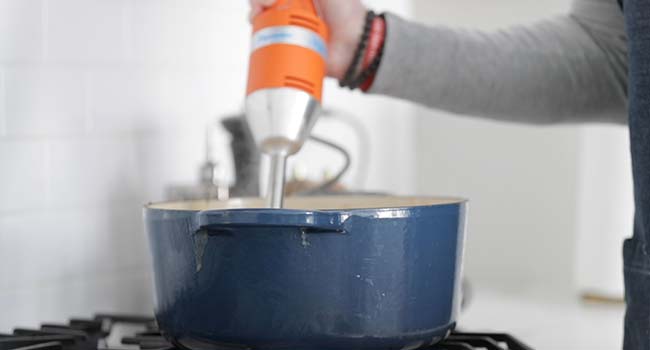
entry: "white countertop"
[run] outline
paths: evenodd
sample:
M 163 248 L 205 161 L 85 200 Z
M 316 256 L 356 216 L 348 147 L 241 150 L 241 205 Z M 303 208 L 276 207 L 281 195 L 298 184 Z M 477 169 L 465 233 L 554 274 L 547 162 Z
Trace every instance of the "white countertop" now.
M 462 331 L 488 331 L 509 333 L 536 350 L 561 350 L 565 349 L 576 350 L 614 350 L 622 348 L 624 306 L 620 304 L 607 304 L 583 303 L 577 296 L 555 295 L 538 291 L 524 292 L 507 292 L 486 288 L 478 288 L 474 291 L 469 307 L 460 315 L 459 326 Z

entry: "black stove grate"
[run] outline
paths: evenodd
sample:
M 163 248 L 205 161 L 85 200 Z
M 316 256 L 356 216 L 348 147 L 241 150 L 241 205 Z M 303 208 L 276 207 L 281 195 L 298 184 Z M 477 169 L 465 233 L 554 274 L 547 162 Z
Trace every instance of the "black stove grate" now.
M 18 328 L 14 329 L 13 334 L 0 334 L 0 350 L 178 350 L 161 335 L 153 318 L 148 317 L 123 315 L 97 314 L 94 319 L 72 319 L 67 325 L 61 324 L 44 324 L 38 329 L 30 329 Z M 508 334 L 487 333 L 468 333 L 456 332 L 449 336 L 443 343 L 425 349 L 433 350 L 533 350 Z

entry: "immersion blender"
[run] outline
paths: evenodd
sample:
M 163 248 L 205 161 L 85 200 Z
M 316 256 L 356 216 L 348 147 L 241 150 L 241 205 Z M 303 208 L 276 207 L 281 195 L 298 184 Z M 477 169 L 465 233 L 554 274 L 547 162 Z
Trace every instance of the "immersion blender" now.
M 283 204 L 284 186 L 287 157 L 298 152 L 309 135 L 317 119 L 322 97 L 323 80 L 326 74 L 328 28 L 319 16 L 313 0 L 278 0 L 273 6 L 253 18 L 253 32 L 246 102 L 246 119 L 254 139 L 260 150 L 270 158 L 270 163 L 267 199 L 269 207 L 281 208 Z

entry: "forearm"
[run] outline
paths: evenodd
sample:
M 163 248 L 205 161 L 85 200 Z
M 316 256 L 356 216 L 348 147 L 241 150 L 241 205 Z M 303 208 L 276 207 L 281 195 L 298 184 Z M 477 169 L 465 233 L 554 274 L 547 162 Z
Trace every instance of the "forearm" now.
M 443 27 L 428 27 L 405 21 L 389 14 L 384 57 L 371 92 L 410 100 L 434 108 L 461 114 L 481 116 L 497 119 L 538 124 L 581 121 L 601 121 L 626 122 L 626 76 L 627 68 L 624 38 L 612 36 L 609 29 L 601 32 L 597 26 L 593 29 L 580 18 L 571 14 L 527 27 L 518 27 L 491 33 L 459 30 Z

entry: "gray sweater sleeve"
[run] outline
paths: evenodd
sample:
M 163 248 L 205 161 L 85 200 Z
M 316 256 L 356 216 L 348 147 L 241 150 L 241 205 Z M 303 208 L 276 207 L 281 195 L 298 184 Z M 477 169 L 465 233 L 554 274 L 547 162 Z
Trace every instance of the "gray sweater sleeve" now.
M 429 27 L 404 20 L 393 15 L 387 15 L 387 35 L 382 63 L 370 92 L 406 99 L 434 108 L 461 114 L 486 117 L 501 120 L 541 124 L 564 122 L 596 121 L 626 123 L 627 95 L 627 48 L 623 15 L 615 0 L 575 0 L 570 14 L 526 26 L 520 26 L 493 32 L 469 31 L 440 26 Z

